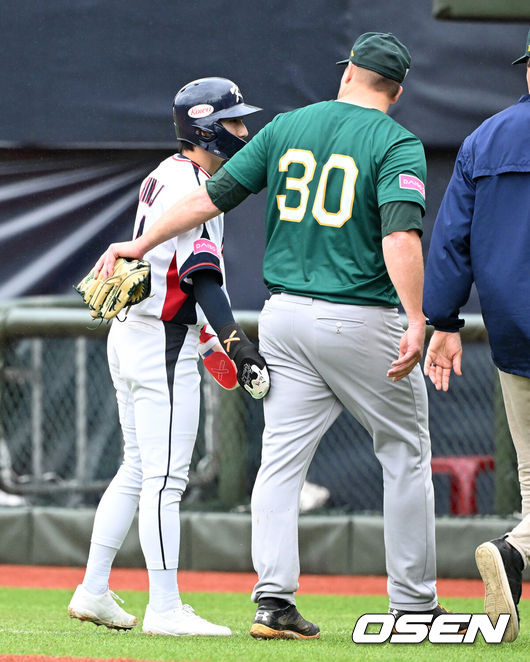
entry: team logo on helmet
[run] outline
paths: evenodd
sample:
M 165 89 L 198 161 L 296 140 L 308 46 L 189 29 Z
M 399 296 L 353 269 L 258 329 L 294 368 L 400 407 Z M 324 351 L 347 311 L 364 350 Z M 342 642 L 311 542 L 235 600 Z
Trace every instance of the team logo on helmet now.
M 234 84 L 230 89 L 230 91 L 236 98 L 236 103 L 239 103 L 239 100 L 243 101 L 243 97 L 237 85 Z
M 199 118 L 206 117 L 212 114 L 214 110 L 213 106 L 209 104 L 199 104 L 192 107 L 188 110 L 188 116 L 195 118 Z

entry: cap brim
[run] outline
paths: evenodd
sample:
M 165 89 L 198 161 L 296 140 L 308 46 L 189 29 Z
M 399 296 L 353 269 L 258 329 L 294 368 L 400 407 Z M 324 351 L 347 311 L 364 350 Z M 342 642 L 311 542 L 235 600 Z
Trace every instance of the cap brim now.
M 336 62 L 336 65 L 342 65 L 346 64 L 350 61 L 349 58 L 341 61 Z
M 525 63 L 528 61 L 529 57 L 528 55 L 525 55 L 512 62 L 512 65 L 520 64 Z

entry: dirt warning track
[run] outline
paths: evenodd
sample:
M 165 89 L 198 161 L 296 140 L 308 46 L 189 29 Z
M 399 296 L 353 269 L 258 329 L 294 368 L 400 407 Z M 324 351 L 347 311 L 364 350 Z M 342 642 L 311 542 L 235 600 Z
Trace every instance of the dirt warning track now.
M 0 586 L 39 588 L 74 589 L 83 580 L 84 568 L 45 566 L 0 565 Z M 386 577 L 376 576 L 310 575 L 302 575 L 300 579 L 300 593 L 313 594 L 358 595 L 386 595 Z M 179 571 L 179 587 L 182 592 L 223 592 L 250 593 L 256 580 L 256 575 L 252 573 L 241 573 L 194 571 Z M 484 596 L 483 582 L 478 579 L 438 579 L 437 585 L 440 598 L 453 597 L 479 598 Z M 111 576 L 111 588 L 116 591 L 131 590 L 148 591 L 147 571 L 142 569 L 113 568 Z M 530 594 L 530 582 L 523 584 L 523 597 Z

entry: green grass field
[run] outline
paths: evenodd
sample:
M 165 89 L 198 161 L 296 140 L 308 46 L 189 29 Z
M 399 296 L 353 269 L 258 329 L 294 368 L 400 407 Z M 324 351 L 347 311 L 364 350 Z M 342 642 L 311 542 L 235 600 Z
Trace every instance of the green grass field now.
M 354 660 L 382 661 L 447 662 L 470 660 L 492 662 L 500 657 L 506 662 L 530 660 L 530 601 L 523 601 L 520 606 L 523 628 L 519 638 L 511 644 L 487 645 L 481 640 L 472 645 L 437 645 L 426 643 L 419 645 L 356 645 L 351 642 L 351 633 L 356 620 L 362 613 L 387 611 L 387 598 L 383 596 L 355 597 L 319 595 L 300 595 L 297 603 L 303 615 L 319 624 L 322 633 L 319 641 L 256 641 L 247 634 L 255 609 L 247 594 L 197 593 L 183 595 L 184 600 L 191 603 L 199 614 L 213 621 L 230 626 L 234 634 L 229 638 L 188 638 L 154 637 L 141 634 L 141 624 L 132 632 L 119 632 L 70 619 L 66 613 L 71 591 L 43 589 L 0 588 L 0 654 L 13 654 L 152 660 L 167 660 L 183 662 L 348 662 Z M 147 600 L 146 592 L 122 592 L 126 610 L 139 616 L 140 624 Z M 482 612 L 482 600 L 453 598 L 445 601 L 445 607 L 462 612 Z

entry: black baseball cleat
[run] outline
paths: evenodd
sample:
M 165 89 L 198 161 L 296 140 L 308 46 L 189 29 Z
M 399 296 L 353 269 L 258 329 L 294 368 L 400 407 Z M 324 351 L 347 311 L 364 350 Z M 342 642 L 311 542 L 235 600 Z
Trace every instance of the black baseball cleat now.
M 260 600 L 253 624 L 250 630 L 250 635 L 257 639 L 317 639 L 321 636 L 318 626 L 304 619 L 294 605 L 284 600 L 271 598 Z
M 432 614 L 434 618 L 444 614 L 453 614 L 453 612 L 449 611 L 439 604 L 432 608 L 434 609 L 418 612 L 393 609 L 389 609 L 389 613 L 393 615 L 396 621 L 402 616 L 407 614 Z M 467 621 L 459 623 L 458 634 L 463 634 L 467 633 L 468 625 Z M 427 624 L 430 630 L 431 624 Z M 393 629 L 393 633 L 397 633 L 395 629 Z
M 524 562 L 520 553 L 502 537 L 482 544 L 477 547 L 475 554 L 476 563 L 485 586 L 485 593 L 484 610 L 495 626 L 500 614 L 509 614 L 510 618 L 502 641 L 509 642 L 514 641 L 518 636 L 520 619 L 517 606 L 521 597 L 522 587 L 522 574 L 524 567 Z

